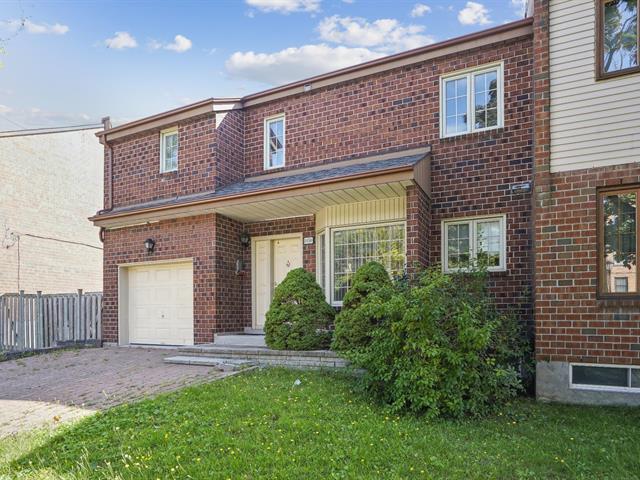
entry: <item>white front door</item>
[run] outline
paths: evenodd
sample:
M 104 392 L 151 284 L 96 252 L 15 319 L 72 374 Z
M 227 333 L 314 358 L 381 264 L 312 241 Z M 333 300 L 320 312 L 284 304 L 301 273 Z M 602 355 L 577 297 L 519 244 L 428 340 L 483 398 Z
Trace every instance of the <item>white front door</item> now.
M 163 264 L 132 267 L 128 269 L 128 289 L 129 343 L 169 345 L 192 345 L 194 341 L 193 334 L 193 268 L 192 263 L 181 263 L 179 264 Z
M 270 305 L 275 287 L 284 279 L 289 271 L 296 268 L 302 267 L 302 242 L 298 236 L 286 238 L 272 239 L 256 239 L 254 243 L 255 275 L 254 287 L 255 291 L 254 313 L 254 328 L 260 329 L 264 328 L 265 317 Z

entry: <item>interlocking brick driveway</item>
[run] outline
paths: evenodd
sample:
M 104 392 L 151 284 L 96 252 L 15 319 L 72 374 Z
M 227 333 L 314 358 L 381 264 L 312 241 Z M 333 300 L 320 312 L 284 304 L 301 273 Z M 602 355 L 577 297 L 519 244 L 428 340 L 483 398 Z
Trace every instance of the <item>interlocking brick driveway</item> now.
M 157 349 L 106 347 L 68 351 L 61 351 L 15 360 L 0 362 L 0 437 L 28 429 L 46 425 L 52 425 L 91 414 L 95 411 L 188 385 L 209 381 L 228 375 L 213 366 L 173 365 L 163 363 L 162 358 L 176 353 L 170 350 Z

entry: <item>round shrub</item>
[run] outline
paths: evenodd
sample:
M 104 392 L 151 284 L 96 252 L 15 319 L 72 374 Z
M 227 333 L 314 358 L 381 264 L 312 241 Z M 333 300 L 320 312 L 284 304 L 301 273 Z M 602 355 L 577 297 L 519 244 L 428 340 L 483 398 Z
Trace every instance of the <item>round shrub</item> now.
M 274 294 L 269 310 L 266 315 L 265 330 L 265 341 L 270 348 L 280 350 L 314 350 L 328 348 L 331 340 L 331 327 L 335 314 L 334 309 L 326 303 L 321 287 L 317 284 L 313 275 L 302 268 L 297 268 L 289 272 L 285 278 L 275 289 Z
M 371 334 L 376 323 L 376 313 L 380 307 L 381 303 L 389 299 L 392 293 L 390 277 L 383 265 L 377 262 L 368 262 L 360 267 L 354 275 L 351 287 L 345 295 L 342 309 L 335 318 L 335 330 L 331 347 L 335 351 L 342 353 L 346 355 L 365 346 L 370 342 Z
M 512 335 L 523 337 L 524 333 L 514 317 L 498 312 L 487 290 L 486 272 L 447 275 L 435 269 L 426 272 L 419 286 L 403 291 L 398 291 L 374 312 L 379 320 L 372 332 L 370 341 L 366 347 L 348 355 L 353 364 L 365 370 L 363 380 L 365 388 L 390 406 L 393 411 L 409 411 L 434 416 L 457 417 L 482 415 L 510 400 L 523 389 L 518 367 L 525 355 L 526 342 L 513 341 Z

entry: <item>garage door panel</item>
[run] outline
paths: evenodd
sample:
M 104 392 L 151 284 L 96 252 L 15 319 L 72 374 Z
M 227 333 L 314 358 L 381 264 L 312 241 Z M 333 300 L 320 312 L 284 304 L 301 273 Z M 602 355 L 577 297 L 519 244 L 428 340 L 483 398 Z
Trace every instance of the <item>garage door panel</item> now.
M 130 343 L 189 345 L 193 344 L 193 269 L 191 264 L 169 264 L 156 266 L 134 267 L 129 270 L 129 299 L 130 325 L 129 329 Z

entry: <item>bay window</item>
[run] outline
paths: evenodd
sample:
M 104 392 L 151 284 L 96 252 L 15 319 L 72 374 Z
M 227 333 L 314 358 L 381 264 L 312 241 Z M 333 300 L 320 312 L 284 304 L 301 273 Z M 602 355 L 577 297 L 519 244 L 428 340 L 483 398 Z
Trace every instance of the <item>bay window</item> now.
M 638 294 L 638 286 L 639 272 L 637 266 L 638 234 L 637 207 L 637 201 L 640 194 L 640 187 L 618 190 L 611 190 L 599 192 L 598 212 L 598 233 L 599 293 L 604 296 L 611 295 L 623 295 Z
M 346 293 L 350 288 L 353 276 L 359 267 L 370 261 L 376 261 L 383 264 L 392 277 L 399 277 L 404 275 L 406 260 L 405 222 L 399 222 L 391 224 L 333 228 L 318 234 L 318 264 L 317 273 L 319 283 L 325 290 L 328 301 L 335 306 L 341 305 Z M 325 254 L 325 249 L 329 251 L 329 256 Z

